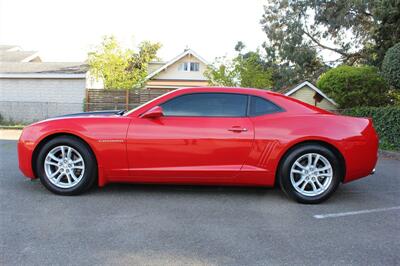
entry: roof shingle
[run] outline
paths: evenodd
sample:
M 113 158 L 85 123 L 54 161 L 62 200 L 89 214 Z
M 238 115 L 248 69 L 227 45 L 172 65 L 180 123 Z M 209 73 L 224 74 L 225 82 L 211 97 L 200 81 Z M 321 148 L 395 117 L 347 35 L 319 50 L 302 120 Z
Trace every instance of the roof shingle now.
M 0 62 L 0 73 L 14 74 L 18 73 L 19 75 L 24 73 L 28 74 L 85 74 L 88 70 L 88 65 L 81 62 Z

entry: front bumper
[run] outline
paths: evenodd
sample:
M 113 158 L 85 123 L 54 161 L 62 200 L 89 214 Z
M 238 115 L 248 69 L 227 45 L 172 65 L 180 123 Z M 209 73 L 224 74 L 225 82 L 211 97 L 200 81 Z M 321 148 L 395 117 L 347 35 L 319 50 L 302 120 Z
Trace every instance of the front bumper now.
M 34 143 L 27 141 L 23 139 L 23 135 L 22 134 L 18 142 L 18 156 L 19 168 L 24 175 L 29 178 L 36 178 L 33 171 L 32 166 L 32 158 L 34 147 Z

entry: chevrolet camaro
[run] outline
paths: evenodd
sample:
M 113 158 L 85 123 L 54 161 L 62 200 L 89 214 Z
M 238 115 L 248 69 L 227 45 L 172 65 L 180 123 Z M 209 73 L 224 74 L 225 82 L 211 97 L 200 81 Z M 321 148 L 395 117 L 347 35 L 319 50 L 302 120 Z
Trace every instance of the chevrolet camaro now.
M 335 114 L 280 94 L 263 90 L 244 88 L 186 88 L 172 91 L 128 112 L 90 112 L 56 117 L 35 123 L 24 128 L 18 143 L 19 166 L 24 175 L 32 179 L 38 178 L 47 189 L 56 194 L 67 195 L 80 194 L 96 184 L 101 187 L 110 182 L 217 185 L 262 186 L 270 187 L 278 184 L 288 196 L 301 203 L 319 203 L 331 196 L 340 183 L 346 183 L 373 173 L 377 161 L 378 139 L 370 119 L 344 116 Z

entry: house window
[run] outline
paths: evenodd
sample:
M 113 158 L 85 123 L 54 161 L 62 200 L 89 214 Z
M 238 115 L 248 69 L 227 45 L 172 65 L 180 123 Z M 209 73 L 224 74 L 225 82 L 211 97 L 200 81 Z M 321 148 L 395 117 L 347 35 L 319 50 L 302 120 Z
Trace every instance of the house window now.
M 188 71 L 188 63 L 186 62 L 182 63 L 179 65 L 179 66 L 178 70 L 181 71 Z
M 180 64 L 178 68 L 179 71 L 194 72 L 200 71 L 199 70 L 199 63 L 195 62 L 184 62 Z
M 195 62 L 191 62 L 190 65 L 190 71 L 199 71 L 199 63 Z

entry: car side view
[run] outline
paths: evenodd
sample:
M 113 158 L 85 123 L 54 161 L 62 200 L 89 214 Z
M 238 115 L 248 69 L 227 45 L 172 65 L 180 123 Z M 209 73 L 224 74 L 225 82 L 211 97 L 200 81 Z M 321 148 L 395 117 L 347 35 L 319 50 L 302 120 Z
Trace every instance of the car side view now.
M 288 196 L 301 203 L 319 203 L 331 196 L 340 183 L 346 183 L 373 173 L 377 161 L 378 139 L 370 119 L 337 115 L 280 94 L 263 90 L 244 88 L 188 88 L 172 91 L 128 112 L 106 112 L 77 114 L 44 120 L 25 127 L 18 143 L 19 166 L 24 175 L 30 178 L 39 178 L 45 187 L 53 193 L 64 195 L 74 195 L 82 193 L 96 183 L 101 187 L 110 182 L 217 185 L 260 186 L 270 187 L 278 184 Z

